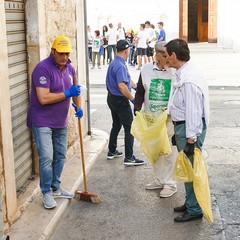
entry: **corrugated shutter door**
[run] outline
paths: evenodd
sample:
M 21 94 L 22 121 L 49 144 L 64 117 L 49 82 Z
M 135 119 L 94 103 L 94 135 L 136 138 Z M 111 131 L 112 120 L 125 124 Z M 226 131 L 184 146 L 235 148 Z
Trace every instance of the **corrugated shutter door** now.
M 17 190 L 20 190 L 21 188 L 32 174 L 32 153 L 31 134 L 29 130 L 26 126 L 26 116 L 29 102 L 28 87 L 27 60 L 26 42 L 25 23 L 24 0 L 16 0 L 14 1 L 5 1 L 6 20 L 8 52 L 10 89 L 12 122 L 12 128 L 14 152 L 15 165 L 16 183 Z

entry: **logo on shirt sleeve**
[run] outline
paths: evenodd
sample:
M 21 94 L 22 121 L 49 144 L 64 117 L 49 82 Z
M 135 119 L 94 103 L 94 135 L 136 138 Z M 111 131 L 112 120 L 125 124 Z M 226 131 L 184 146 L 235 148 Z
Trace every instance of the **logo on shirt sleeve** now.
M 42 76 L 39 78 L 39 83 L 43 85 L 47 83 L 46 77 Z

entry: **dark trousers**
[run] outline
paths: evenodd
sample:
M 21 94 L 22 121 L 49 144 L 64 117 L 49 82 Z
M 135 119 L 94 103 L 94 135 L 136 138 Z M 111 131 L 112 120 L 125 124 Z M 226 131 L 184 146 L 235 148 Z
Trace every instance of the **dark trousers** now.
M 109 93 L 108 92 L 107 102 L 109 107 L 111 111 L 112 118 L 113 124 L 112 122 L 112 127 L 110 135 L 109 143 L 108 147 L 110 152 L 114 152 L 116 150 L 117 146 L 117 140 L 119 132 L 122 126 L 123 126 L 125 133 L 125 140 L 124 138 L 125 146 L 125 157 L 129 158 L 132 157 L 133 153 L 133 148 L 134 138 L 130 133 L 132 121 L 133 121 L 133 117 L 132 110 L 130 105 L 129 100 L 124 97 L 119 96 L 115 96 Z
M 92 61 L 92 47 L 88 47 L 88 60 L 91 61 Z
M 108 49 L 109 59 L 109 64 L 113 59 L 114 57 L 115 59 L 116 51 L 116 45 L 108 45 Z

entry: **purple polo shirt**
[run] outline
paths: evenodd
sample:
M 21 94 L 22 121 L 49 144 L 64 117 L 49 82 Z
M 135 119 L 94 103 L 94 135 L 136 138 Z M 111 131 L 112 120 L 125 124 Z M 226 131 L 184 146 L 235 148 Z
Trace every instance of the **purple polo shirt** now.
M 131 78 L 127 67 L 126 62 L 122 57 L 116 56 L 114 60 L 109 65 L 106 77 L 106 85 L 109 92 L 110 90 L 110 93 L 116 96 L 123 96 L 119 89 L 118 84 L 118 83 L 123 82 L 126 84 L 130 92 L 131 90 Z
M 45 105 L 41 105 L 38 99 L 36 91 L 37 87 L 50 89 L 50 93 L 59 93 L 69 89 L 73 83 L 73 79 L 75 74 L 75 71 L 70 60 L 68 62 L 61 71 L 54 60 L 52 53 L 50 56 L 37 64 L 32 73 L 32 80 L 30 98 L 30 105 L 28 111 L 27 122 L 27 126 L 30 127 L 34 126 L 39 127 L 59 128 L 63 128 L 67 127 L 68 123 L 68 117 L 67 119 L 69 108 L 70 98 L 61 101 L 57 103 L 49 104 Z

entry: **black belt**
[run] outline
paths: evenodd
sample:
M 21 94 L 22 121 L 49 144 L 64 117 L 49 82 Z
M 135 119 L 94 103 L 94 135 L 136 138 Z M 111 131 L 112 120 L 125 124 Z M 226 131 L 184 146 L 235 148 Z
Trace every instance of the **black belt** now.
M 181 124 L 185 124 L 185 121 L 172 121 L 174 126 L 181 125 Z M 202 118 L 203 121 L 205 121 L 205 118 Z
M 180 125 L 181 124 L 185 124 L 185 121 L 172 121 L 174 126 Z

